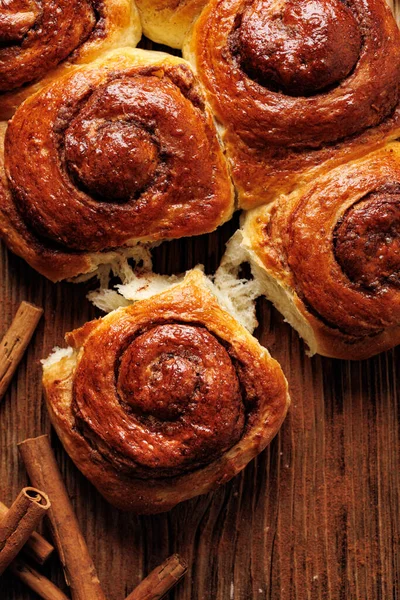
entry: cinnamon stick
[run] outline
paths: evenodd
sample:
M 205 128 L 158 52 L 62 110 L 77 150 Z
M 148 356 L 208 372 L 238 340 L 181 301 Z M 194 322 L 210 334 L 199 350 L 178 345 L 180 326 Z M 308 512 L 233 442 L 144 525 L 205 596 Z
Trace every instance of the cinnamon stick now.
M 62 563 L 67 583 L 70 587 L 73 600 L 106 600 L 101 588 L 94 565 L 91 559 L 84 539 L 60 473 L 47 435 L 26 440 L 19 445 L 19 450 L 32 483 L 37 486 L 42 486 L 48 494 L 52 505 L 48 513 L 50 521 L 52 535 Z
M 11 572 L 39 596 L 45 600 L 69 600 L 65 594 L 56 586 L 52 582 L 21 559 L 18 557 L 13 560 L 8 569 Z
M 37 526 L 50 506 L 49 498 L 38 489 L 27 487 L 22 490 L 7 513 L 2 519 L 0 523 L 0 576 L 11 562 L 15 558 Z
M 159 600 L 175 586 L 187 571 L 187 564 L 178 554 L 174 554 L 163 563 L 152 571 L 131 593 L 125 600 Z
M 47 540 L 37 533 L 33 532 L 22 549 L 25 554 L 35 560 L 38 564 L 43 565 L 47 560 L 50 556 L 54 550 L 54 548 Z M 0 522 L 3 517 L 8 513 L 9 508 L 0 501 Z
M 27 302 L 23 301 L 20 305 L 10 327 L 4 336 L 0 343 L 0 402 L 3 397 L 13 376 L 18 365 L 21 360 L 35 330 L 43 312 L 43 310 Z

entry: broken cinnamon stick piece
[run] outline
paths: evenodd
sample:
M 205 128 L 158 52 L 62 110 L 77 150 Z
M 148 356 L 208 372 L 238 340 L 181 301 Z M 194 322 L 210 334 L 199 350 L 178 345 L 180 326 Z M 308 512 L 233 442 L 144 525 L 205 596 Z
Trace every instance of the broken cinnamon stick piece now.
M 70 587 L 73 600 L 106 600 L 84 539 L 50 445 L 48 435 L 26 440 L 19 445 L 19 450 L 32 483 L 45 489 L 52 505 L 47 514 L 50 520 L 51 532 L 63 566 L 67 583 Z
M 38 564 L 43 565 L 54 551 L 54 547 L 44 538 L 36 532 L 33 532 L 22 549 L 22 552 L 36 561 Z M 9 508 L 0 501 L 0 522 L 3 517 L 8 513 Z
M 69 600 L 65 594 L 47 578 L 27 564 L 21 559 L 18 557 L 13 560 L 8 569 L 11 572 L 26 585 L 44 600 Z
M 125 600 L 160 600 L 170 590 L 175 586 L 187 571 L 187 563 L 178 554 L 174 554 L 163 563 L 152 571 L 132 592 Z
M 0 343 L 0 402 L 3 397 L 13 376 L 18 365 L 21 360 L 35 330 L 43 312 L 43 310 L 27 302 L 23 301 L 20 305 L 10 327 L 4 336 Z
M 47 495 L 35 488 L 27 487 L 22 490 L 7 513 L 0 521 L 0 576 L 20 551 L 43 517 L 45 513 L 50 507 L 50 503 Z

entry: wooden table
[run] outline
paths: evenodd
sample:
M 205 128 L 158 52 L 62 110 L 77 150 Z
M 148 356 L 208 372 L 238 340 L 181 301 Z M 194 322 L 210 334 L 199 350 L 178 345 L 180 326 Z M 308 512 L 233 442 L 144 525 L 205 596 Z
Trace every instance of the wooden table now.
M 316 357 L 309 359 L 297 335 L 265 300 L 259 303 L 259 339 L 280 362 L 290 383 L 292 407 L 283 427 L 268 449 L 240 475 L 216 492 L 182 504 L 169 513 L 151 517 L 139 517 L 117 511 L 108 505 L 72 464 L 52 431 L 52 443 L 74 505 L 108 600 L 123 600 L 141 578 L 173 552 L 178 552 L 189 561 L 189 573 L 170 596 L 170 600 L 314 600 L 393 600 L 400 597 L 400 527 L 399 392 L 400 354 L 399 348 L 366 361 L 353 363 Z M 28 437 L 51 431 L 50 422 L 42 399 L 40 359 L 48 355 L 54 345 L 63 345 L 63 334 L 99 314 L 84 297 L 93 284 L 50 283 L 0 246 L 0 335 L 6 330 L 21 300 L 25 299 L 44 307 L 44 317 L 0 407 L 0 498 L 9 504 L 28 479 L 17 454 L 16 443 Z M 237 225 L 237 218 L 212 235 L 163 245 L 155 251 L 157 269 L 163 272 L 178 272 L 203 262 L 208 272 L 215 271 L 227 240 Z M 8 574 L 0 580 L 0 600 L 33 600 L 36 596 Z M 66 590 L 56 557 L 43 571 Z
M 289 416 L 271 446 L 238 477 L 215 493 L 186 502 L 166 514 L 150 517 L 136 517 L 111 508 L 77 470 L 62 449 L 54 433 L 52 438 L 60 465 L 101 580 L 109 600 L 122 600 L 147 572 L 176 550 L 189 560 L 189 574 L 170 597 L 179 600 L 321 599 L 392 600 L 400 592 L 399 443 L 399 389 L 400 355 L 399 348 L 367 361 L 353 363 L 316 357 L 308 359 L 302 341 L 265 300 L 259 304 L 259 337 L 281 363 L 290 383 L 292 404 Z M 17 454 L 16 443 L 26 438 L 50 431 L 50 422 L 42 399 L 40 358 L 47 356 L 54 345 L 63 345 L 63 334 L 97 315 L 85 297 L 90 285 L 51 284 L 2 247 L 0 269 L 0 332 L 7 328 L 20 301 L 25 298 L 43 307 L 46 313 L 0 407 L 0 497 L 9 503 L 27 479 Z M 210 236 L 165 244 L 156 250 L 157 264 L 162 271 L 182 270 L 203 261 L 209 271 L 214 270 L 235 222 Z M 0 579 L 1 600 L 26 600 L 35 597 L 10 576 Z M 64 584 L 56 559 L 44 570 L 60 587 Z

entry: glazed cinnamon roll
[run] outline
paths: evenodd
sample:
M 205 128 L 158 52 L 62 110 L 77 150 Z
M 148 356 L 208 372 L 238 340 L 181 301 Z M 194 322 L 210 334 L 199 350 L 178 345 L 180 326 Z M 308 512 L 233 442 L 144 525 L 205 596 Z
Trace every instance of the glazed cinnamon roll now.
M 185 38 L 193 22 L 206 4 L 208 0 L 135 0 L 138 7 L 144 33 L 147 37 L 155 42 L 177 48 L 181 48 Z
M 68 72 L 72 65 L 87 63 L 95 59 L 104 51 L 123 46 L 136 46 L 141 36 L 141 26 L 137 10 L 132 0 L 3 0 L 0 4 L 0 121 L 9 118 L 24 99 L 54 79 Z
M 184 49 L 184 54 L 195 66 L 221 126 L 230 159 L 241 206 L 246 209 L 271 201 L 280 193 L 289 193 L 298 185 L 341 163 L 376 149 L 400 134 L 399 84 L 400 78 L 400 34 L 394 18 L 384 0 L 316 0 L 312 2 L 305 0 L 210 0 L 200 16 Z
M 242 244 L 248 251 L 255 275 L 261 283 L 264 294 L 271 300 L 306 341 L 312 354 L 317 353 L 336 358 L 351 359 L 364 359 L 400 343 L 400 143 L 392 143 L 383 149 L 339 167 L 288 197 L 281 197 L 278 202 L 249 211 L 244 220 Z
M 181 59 L 160 53 L 125 48 L 110 54 L 58 80 L 41 92 L 29 98 L 17 111 L 4 133 L 4 166 L 0 191 L 0 231 L 9 247 L 45 276 L 54 281 L 93 271 L 99 264 L 111 261 L 117 251 L 139 243 L 149 243 L 210 232 L 232 215 L 234 201 L 232 187 L 225 160 L 203 94 L 189 65 Z
M 218 302 L 207 279 L 199 269 L 188 273 L 183 281 L 163 293 L 112 312 L 103 318 L 89 323 L 65 337 L 71 347 L 67 350 L 58 350 L 45 361 L 43 381 L 51 419 L 65 448 L 77 466 L 92 482 L 109 502 L 121 509 L 144 513 L 164 512 L 182 501 L 207 492 L 232 478 L 271 441 L 284 419 L 289 403 L 287 384 L 279 364 L 258 343 Z

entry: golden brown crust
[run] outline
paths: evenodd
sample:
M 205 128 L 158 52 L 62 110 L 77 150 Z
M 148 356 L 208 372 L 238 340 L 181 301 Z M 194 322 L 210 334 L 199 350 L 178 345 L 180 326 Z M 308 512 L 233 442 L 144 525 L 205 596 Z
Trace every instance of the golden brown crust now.
M 314 352 L 337 358 L 360 359 L 368 357 L 397 345 L 400 339 L 400 143 L 393 143 L 380 150 L 336 168 L 316 181 L 271 205 L 255 209 L 247 214 L 243 225 L 244 243 L 249 250 L 264 282 L 265 293 L 276 303 L 287 319 L 298 329 Z
M 11 6 L 1 9 L 0 16 L 0 114 L 1 121 L 11 117 L 17 107 L 26 98 L 57 78 L 69 72 L 73 65 L 91 62 L 107 50 L 123 46 L 136 46 L 141 36 L 141 26 L 136 6 L 131 0 L 43 0 L 14 0 Z
M 287 384 L 280 367 L 247 331 L 222 309 L 205 284 L 205 276 L 195 269 L 187 275 L 184 282 L 159 295 L 113 312 L 80 331 L 67 335 L 67 341 L 75 345 L 75 353 L 45 367 L 43 381 L 52 421 L 66 449 L 78 467 L 110 502 L 119 508 L 142 513 L 154 513 L 167 510 L 183 500 L 208 492 L 235 475 L 271 441 L 284 419 L 289 403 Z
M 234 132 L 227 132 L 224 138 L 231 160 L 231 171 L 238 193 L 241 208 L 248 210 L 265 203 L 271 202 L 281 194 L 289 194 L 340 165 L 359 158 L 378 149 L 399 138 L 400 134 L 400 105 L 398 105 L 393 114 L 376 127 L 368 129 L 360 134 L 352 136 L 335 144 L 325 146 L 319 149 L 296 152 L 288 148 L 278 148 L 252 149 L 236 136 Z
M 112 52 L 90 65 L 78 68 L 28 100 L 16 112 L 5 133 L 5 172 L 3 176 L 0 229 L 8 246 L 40 272 L 55 281 L 93 270 L 99 262 L 108 262 L 110 251 L 142 242 L 151 242 L 210 232 L 230 217 L 233 210 L 233 191 L 225 159 L 200 88 L 189 65 L 181 59 L 163 54 L 129 49 Z
M 209 0 L 135 0 L 138 7 L 144 33 L 147 37 L 155 42 L 168 45 L 174 48 L 181 48 L 186 35 L 195 19 Z
M 239 193 L 239 204 L 247 209 L 272 200 L 280 193 L 289 193 L 298 185 L 331 167 L 352 157 L 373 150 L 380 139 L 398 135 L 399 111 L 392 116 L 398 101 L 400 73 L 400 33 L 384 0 L 350 1 L 330 0 L 314 2 L 311 8 L 309 2 L 273 2 L 269 0 L 211 0 L 195 24 L 191 38 L 184 49 L 184 55 L 194 64 L 207 91 L 214 111 L 223 128 L 223 136 L 232 164 L 233 177 Z M 370 130 L 377 126 L 380 131 Z

